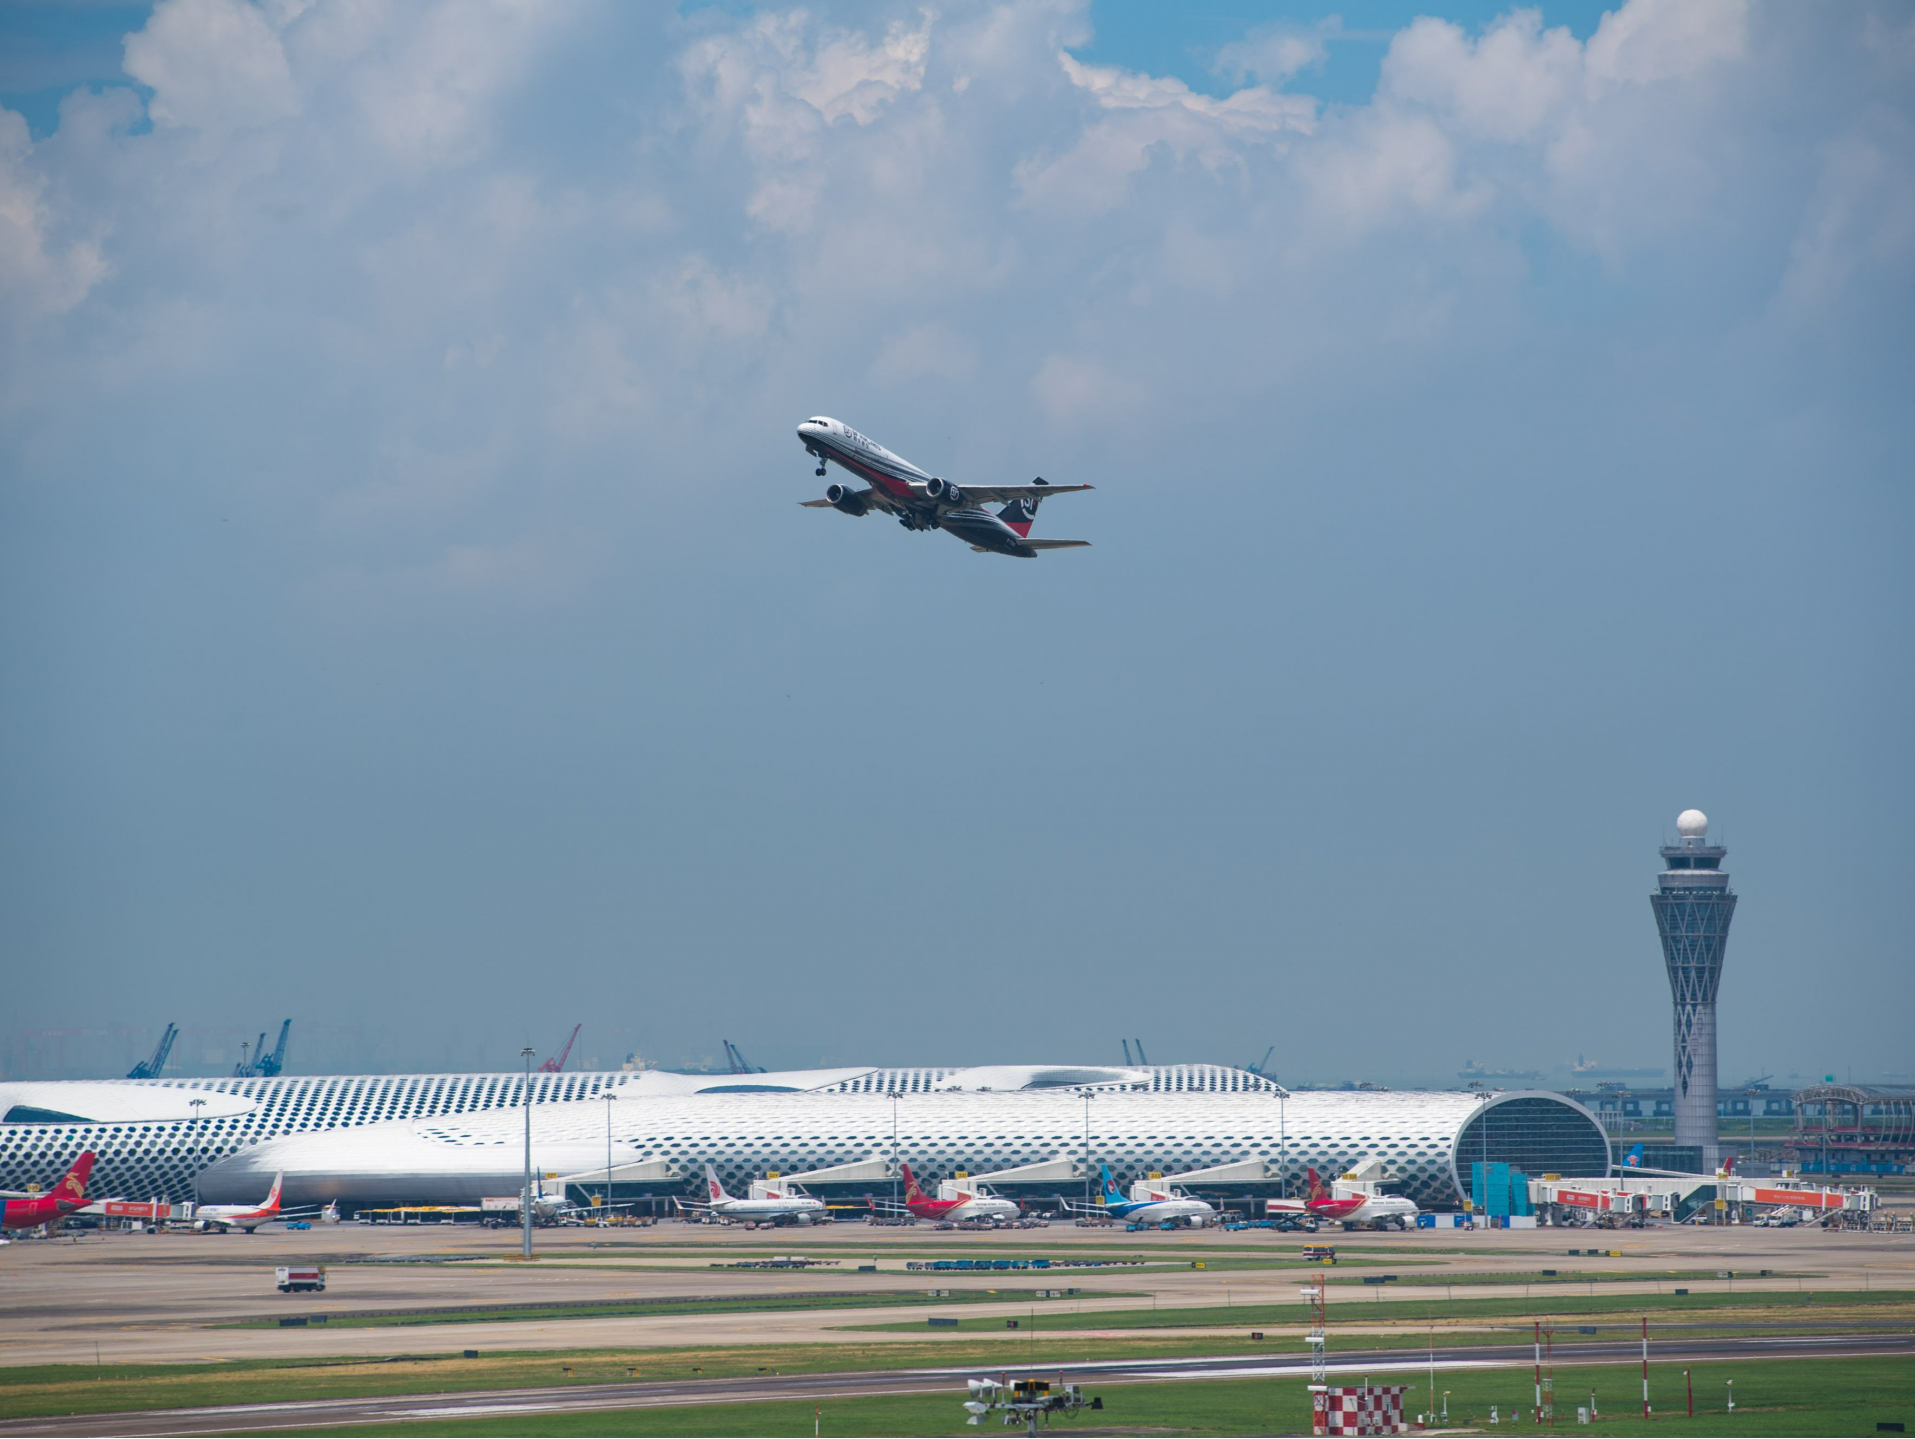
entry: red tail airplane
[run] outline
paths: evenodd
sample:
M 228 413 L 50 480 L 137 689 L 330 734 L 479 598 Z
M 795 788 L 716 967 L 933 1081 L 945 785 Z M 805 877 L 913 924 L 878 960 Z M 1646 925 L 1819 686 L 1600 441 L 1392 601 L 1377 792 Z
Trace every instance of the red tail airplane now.
M 1307 1168 L 1308 1192 L 1304 1200 L 1268 1200 L 1267 1212 L 1301 1214 L 1308 1217 L 1351 1227 L 1360 1224 L 1372 1224 L 1379 1228 L 1390 1226 L 1404 1228 L 1413 1222 L 1418 1210 L 1414 1203 L 1401 1197 L 1360 1193 L 1338 1198 L 1323 1184 L 1315 1168 Z
M 991 1195 L 958 1190 L 957 1197 L 950 1199 L 934 1199 L 924 1193 L 907 1163 L 900 1167 L 905 1184 L 904 1205 L 909 1212 L 918 1218 L 949 1221 L 1010 1219 L 1017 1216 L 1019 1209 L 1014 1202 Z
M 26 1229 L 58 1220 L 83 1206 L 86 1183 L 95 1160 L 95 1153 L 87 1150 L 78 1157 L 58 1186 L 46 1195 L 9 1197 L 0 1208 L 0 1230 Z

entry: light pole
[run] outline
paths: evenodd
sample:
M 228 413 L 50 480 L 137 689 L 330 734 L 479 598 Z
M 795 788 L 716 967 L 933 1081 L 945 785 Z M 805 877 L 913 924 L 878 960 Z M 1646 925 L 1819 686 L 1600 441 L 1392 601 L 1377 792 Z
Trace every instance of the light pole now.
M 1087 1207 L 1092 1203 L 1092 1161 L 1090 1109 L 1093 1092 L 1087 1088 L 1082 1091 L 1084 1102 L 1085 1203 Z
M 612 1110 L 613 1094 L 608 1084 L 604 1095 L 607 1105 L 606 1150 L 606 1168 L 604 1202 L 605 1210 L 601 1217 L 601 1227 L 609 1226 L 609 1213 L 611 1205 L 612 1181 Z
M 899 1091 L 895 1086 L 886 1092 L 892 1103 L 893 1115 L 893 1143 L 891 1161 L 891 1173 L 893 1184 L 893 1202 L 894 1212 L 899 1202 L 900 1194 L 900 1172 L 898 1102 L 901 1096 Z
M 522 1258 L 529 1261 L 532 1256 L 532 1190 L 530 1061 L 534 1051 L 531 1047 L 524 1047 L 521 1052 L 525 1068 L 524 1095 L 524 1171 L 521 1210 L 522 1220 Z
M 194 1098 L 189 1101 L 189 1105 L 193 1110 L 193 1187 L 195 1212 L 199 1206 L 200 1200 L 199 1180 L 200 1172 L 203 1167 L 203 1111 L 207 1101 L 203 1098 Z
M 1286 1108 L 1289 1091 L 1279 1084 L 1275 1084 L 1275 1091 L 1279 1101 L 1280 1121 L 1280 1197 L 1287 1199 L 1287 1171 L 1288 1165 Z

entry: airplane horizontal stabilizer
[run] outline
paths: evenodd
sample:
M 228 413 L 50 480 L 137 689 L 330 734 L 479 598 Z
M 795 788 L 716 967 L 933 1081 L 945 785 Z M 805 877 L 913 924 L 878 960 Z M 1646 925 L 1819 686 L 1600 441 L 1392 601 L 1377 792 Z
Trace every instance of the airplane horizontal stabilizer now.
M 1022 543 L 1032 549 L 1038 550 L 1061 549 L 1090 546 L 1091 542 L 1081 540 L 1063 539 L 1027 538 Z
M 1057 495 L 1087 491 L 1095 487 L 1089 484 L 1055 485 L 1040 482 L 1036 484 L 1022 485 L 963 484 L 959 486 L 965 503 L 990 504 L 1030 499 L 1039 500 Z

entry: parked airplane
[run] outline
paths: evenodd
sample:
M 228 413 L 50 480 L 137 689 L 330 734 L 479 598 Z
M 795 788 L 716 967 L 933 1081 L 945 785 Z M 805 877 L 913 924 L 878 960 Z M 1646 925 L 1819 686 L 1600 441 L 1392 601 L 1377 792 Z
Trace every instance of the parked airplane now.
M 728 1195 L 711 1164 L 707 1162 L 705 1169 L 708 1202 L 701 1204 L 680 1200 L 676 1202 L 680 1208 L 706 1212 L 721 1218 L 743 1222 L 749 1227 L 759 1224 L 806 1223 L 821 1221 L 827 1217 L 823 1202 L 789 1187 L 767 1183 L 762 1197 L 738 1198 Z
M 944 1222 L 995 1221 L 1016 1219 L 1021 1211 L 1017 1204 L 959 1180 L 946 1185 L 952 1192 L 948 1197 L 931 1198 L 924 1193 L 908 1164 L 902 1164 L 901 1169 L 904 1184 L 904 1208 L 918 1218 Z
M 1154 1225 L 1167 1228 L 1180 1224 L 1198 1228 L 1216 1221 L 1216 1209 L 1206 1201 L 1192 1198 L 1157 1181 L 1147 1181 L 1134 1185 L 1132 1198 L 1124 1198 L 1106 1164 L 1099 1164 L 1102 1181 L 1101 1203 L 1069 1206 L 1079 1212 L 1104 1215 L 1137 1225 Z
M 1090 484 L 1052 485 L 1039 477 L 1031 485 L 958 485 L 927 473 L 835 419 L 815 416 L 796 427 L 802 445 L 818 460 L 816 475 L 825 476 L 827 462 L 838 464 L 868 484 L 863 490 L 833 483 L 823 499 L 800 502 L 807 507 L 829 507 L 857 517 L 876 509 L 893 515 L 908 530 L 944 529 L 976 550 L 1029 558 L 1044 550 L 1087 547 L 1087 540 L 1034 539 L 1029 534 L 1040 503 L 1047 496 L 1092 489 Z M 984 506 L 1000 504 L 1004 507 L 994 514 Z
M 54 1223 L 83 1206 L 85 1187 L 96 1157 L 92 1150 L 80 1154 L 58 1185 L 43 1196 L 4 1190 L 4 1204 L 0 1206 L 0 1231 L 32 1228 L 42 1224 Z
M 271 1190 L 263 1205 L 221 1204 L 198 1205 L 193 1212 L 193 1223 L 196 1228 L 216 1228 L 226 1233 L 237 1227 L 251 1235 L 259 1225 L 282 1217 L 280 1204 L 283 1174 L 276 1174 Z
M 1393 1227 L 1402 1230 L 1412 1225 L 1419 1209 L 1410 1199 L 1360 1189 L 1340 1194 L 1325 1188 L 1315 1168 L 1307 1168 L 1306 1173 L 1309 1187 L 1307 1197 L 1301 1200 L 1269 1200 L 1265 1211 L 1271 1215 L 1298 1214 L 1322 1221 L 1340 1223 L 1347 1229 L 1370 1224 L 1379 1229 Z

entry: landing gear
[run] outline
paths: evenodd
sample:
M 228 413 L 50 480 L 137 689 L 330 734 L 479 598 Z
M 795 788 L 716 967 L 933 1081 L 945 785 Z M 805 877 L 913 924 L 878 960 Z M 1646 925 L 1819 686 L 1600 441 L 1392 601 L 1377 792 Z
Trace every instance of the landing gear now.
M 818 477 L 824 477 L 827 472 L 824 464 L 820 463 L 814 473 Z

